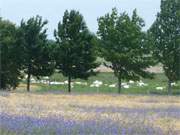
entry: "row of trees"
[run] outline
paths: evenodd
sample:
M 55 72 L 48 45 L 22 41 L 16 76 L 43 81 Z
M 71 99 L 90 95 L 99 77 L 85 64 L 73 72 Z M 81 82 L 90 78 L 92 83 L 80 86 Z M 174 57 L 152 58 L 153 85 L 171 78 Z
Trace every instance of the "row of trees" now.
M 98 18 L 98 31 L 96 35 L 90 32 L 86 24 L 82 15 L 77 11 L 73 10 L 69 12 L 65 11 L 62 21 L 58 22 L 58 27 L 54 32 L 55 41 L 47 39 L 47 30 L 45 27 L 48 22 L 43 20 L 40 16 L 33 17 L 26 21 L 22 20 L 20 26 L 17 26 L 12 23 L 1 18 L 0 21 L 0 54 L 1 58 L 0 75 L 0 89 L 15 88 L 22 78 L 22 74 L 27 74 L 27 90 L 30 91 L 30 79 L 32 75 L 38 78 L 42 76 L 50 76 L 56 69 L 65 76 L 68 77 L 68 91 L 71 92 L 71 81 L 76 78 L 87 79 L 92 75 L 96 75 L 95 68 L 99 66 L 96 60 L 97 56 L 104 58 L 109 64 L 104 63 L 106 66 L 111 68 L 118 79 L 118 88 L 120 94 L 121 90 L 121 80 L 138 80 L 142 77 L 147 78 L 153 78 L 152 74 L 146 71 L 147 68 L 159 62 L 163 64 L 164 70 L 169 82 L 169 94 L 171 94 L 171 83 L 180 79 L 180 0 L 162 0 L 161 5 L 161 12 L 157 14 L 157 19 L 149 30 L 145 33 L 142 29 L 145 25 L 143 19 L 138 16 L 136 10 L 133 11 L 133 15 L 130 17 L 126 12 L 119 14 L 115 7 L 112 12 Z
M 1 69 L 1 82 L 0 88 L 2 89 L 13 88 L 17 88 L 19 81 L 23 78 L 22 74 L 27 74 L 27 91 L 30 91 L 30 84 L 31 76 L 35 76 L 38 80 L 42 76 L 49 76 L 53 74 L 55 69 L 56 69 L 65 76 L 69 77 L 68 78 L 68 87 L 70 93 L 71 91 L 71 80 L 78 78 L 86 79 L 90 76 L 96 74 L 93 69 L 94 69 L 99 65 L 96 61 L 97 56 L 95 49 L 96 37 L 88 29 L 82 15 L 78 12 L 73 10 L 69 12 L 65 10 L 63 21 L 59 22 L 57 30 L 55 30 L 54 34 L 56 41 L 48 40 L 47 37 L 47 29 L 45 28 L 47 21 L 43 21 L 41 16 L 33 17 L 26 21 L 22 20 L 20 26 L 18 27 L 8 21 L 0 19 L 1 53 L 1 60 L 2 64 Z

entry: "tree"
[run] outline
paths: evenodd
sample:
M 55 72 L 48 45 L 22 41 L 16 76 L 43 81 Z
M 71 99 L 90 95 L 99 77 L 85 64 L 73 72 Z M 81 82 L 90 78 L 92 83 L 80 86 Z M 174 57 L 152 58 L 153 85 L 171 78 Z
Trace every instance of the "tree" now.
M 112 64 L 104 64 L 109 67 L 113 70 L 115 75 L 118 79 L 118 88 L 119 94 L 121 91 L 121 83 L 123 79 L 126 80 L 139 80 L 141 76 L 142 77 L 152 77 L 152 74 L 144 70 L 154 63 L 151 56 L 149 49 L 149 46 L 146 41 L 147 41 L 147 37 L 145 32 L 142 32 L 142 27 L 144 26 L 144 22 L 137 14 L 136 10 L 134 10 L 132 17 L 129 17 L 127 13 L 123 13 L 119 15 L 117 11 L 114 7 L 111 14 L 107 14 L 104 16 L 99 18 L 98 21 L 99 28 L 98 29 L 98 33 L 97 33 L 101 41 L 101 53 L 105 60 Z
M 20 66 L 21 68 L 21 63 L 20 59 L 21 57 L 19 51 L 20 53 L 20 46 L 18 45 L 17 38 L 17 34 L 18 28 L 12 23 L 6 20 L 2 20 L 2 18 L 0 18 L 0 89 L 11 89 L 11 88 L 15 89 L 19 83 L 21 77 Z
M 24 71 L 27 75 L 27 91 L 30 91 L 30 84 L 31 76 L 34 76 L 38 78 L 38 80 L 40 76 L 48 76 L 52 74 L 54 69 L 54 64 L 53 60 L 51 56 L 50 48 L 52 47 L 48 43 L 46 31 L 48 30 L 44 28 L 47 23 L 47 21 L 43 21 L 42 18 L 43 17 L 38 16 L 30 18 L 26 23 L 23 19 L 21 22 L 20 28 L 21 36 L 21 43 L 23 47 L 23 49 L 22 51 L 24 52 L 23 57 L 23 67 Z
M 96 73 L 92 70 L 98 66 L 98 63 L 96 63 L 96 54 L 94 50 L 94 35 L 91 34 L 88 29 L 82 15 L 78 12 L 74 10 L 73 10 L 69 12 L 65 11 L 62 22 L 59 22 L 57 31 L 55 31 L 55 36 L 57 44 L 56 53 L 56 67 L 63 75 L 68 77 L 68 91 L 71 92 L 71 80 L 77 78 L 86 79 L 90 76 L 95 74 Z
M 171 84 L 172 82 L 180 80 L 180 1 L 178 0 L 162 0 L 161 3 L 161 10 L 159 14 L 158 12 L 157 18 L 153 25 L 152 26 L 149 31 L 150 36 L 151 35 L 154 45 L 154 55 L 157 60 L 161 63 L 163 64 L 163 68 L 168 79 L 168 94 L 172 94 L 172 88 Z

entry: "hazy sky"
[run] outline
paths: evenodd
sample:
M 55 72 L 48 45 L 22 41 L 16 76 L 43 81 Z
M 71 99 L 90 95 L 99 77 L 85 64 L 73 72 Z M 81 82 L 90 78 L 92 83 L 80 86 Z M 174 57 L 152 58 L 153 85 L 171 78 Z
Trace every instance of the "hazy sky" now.
M 49 30 L 48 29 L 49 38 L 52 38 L 54 29 L 57 27 L 57 23 L 62 19 L 63 14 L 66 9 L 75 9 L 80 11 L 83 15 L 89 28 L 92 32 L 96 32 L 97 30 L 97 18 L 104 15 L 109 12 L 110 12 L 113 7 L 116 7 L 119 11 L 120 12 L 126 11 L 127 12 L 131 15 L 133 9 L 137 8 L 139 16 L 140 15 L 145 20 L 146 24 L 146 30 L 152 24 L 155 19 L 156 15 L 160 8 L 160 0 L 0 0 L 0 14 L 3 18 L 8 19 L 18 25 L 22 18 L 26 19 L 33 16 L 38 15 L 36 14 L 43 16 L 43 18 L 48 20 L 50 22 L 47 26 Z

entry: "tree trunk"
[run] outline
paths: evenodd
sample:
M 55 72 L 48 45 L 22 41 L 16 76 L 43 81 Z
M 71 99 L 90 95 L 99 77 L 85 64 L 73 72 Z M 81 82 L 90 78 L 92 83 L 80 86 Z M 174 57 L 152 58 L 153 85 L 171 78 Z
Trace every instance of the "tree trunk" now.
M 68 76 L 68 92 L 71 93 L 71 76 Z
M 118 92 L 120 95 L 121 91 L 121 85 L 122 81 L 121 83 L 121 77 L 118 77 Z
M 30 72 L 28 72 L 27 83 L 27 91 L 30 92 L 30 82 L 31 76 Z
M 172 85 L 171 82 L 172 84 L 171 80 L 168 80 L 168 95 L 171 95 L 172 93 Z

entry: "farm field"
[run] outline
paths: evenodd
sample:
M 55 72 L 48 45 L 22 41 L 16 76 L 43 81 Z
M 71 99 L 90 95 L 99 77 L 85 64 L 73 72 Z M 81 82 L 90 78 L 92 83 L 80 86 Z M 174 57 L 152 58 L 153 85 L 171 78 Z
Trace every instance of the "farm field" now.
M 157 96 L 129 95 L 107 94 L 71 94 L 71 95 L 59 93 L 60 94 L 46 93 L 41 94 L 33 93 L 20 93 L 16 92 L 12 93 L 6 92 L 0 92 L 0 134 L 3 135 L 106 135 L 175 135 L 180 135 L 180 98 L 177 96 Z
M 78 79 L 72 81 L 72 92 L 79 93 L 104 93 L 106 94 L 111 93 L 115 93 L 114 94 L 118 92 L 117 87 L 117 79 L 112 72 L 100 73 L 96 76 L 91 77 L 87 80 L 86 81 Z M 150 94 L 163 95 L 167 95 L 167 78 L 161 73 L 154 75 L 154 79 L 141 79 L 141 82 L 131 81 L 123 81 L 122 84 L 122 89 L 121 93 L 124 94 Z M 31 91 L 34 92 L 63 92 L 67 93 L 67 78 L 62 76 L 61 74 L 56 73 L 48 79 L 44 79 L 44 83 L 33 83 L 35 79 L 32 80 Z M 180 82 L 176 82 L 173 86 L 173 94 L 176 95 L 180 95 Z M 17 91 L 23 92 L 26 91 L 26 82 L 25 79 L 17 89 Z M 91 85 L 97 81 L 103 83 L 97 87 Z M 49 85 L 48 80 L 49 82 L 49 79 L 52 84 Z

